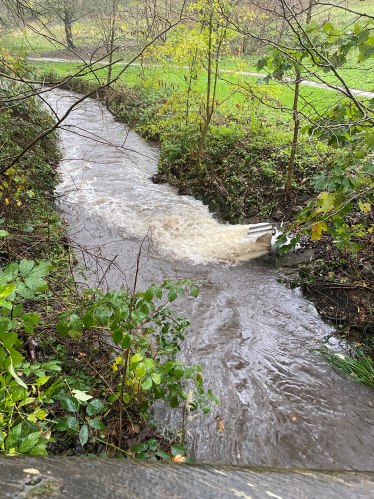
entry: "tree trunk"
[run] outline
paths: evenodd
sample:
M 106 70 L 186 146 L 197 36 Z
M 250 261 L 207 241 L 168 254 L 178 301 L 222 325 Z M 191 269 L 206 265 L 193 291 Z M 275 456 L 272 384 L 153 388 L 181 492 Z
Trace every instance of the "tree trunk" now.
M 64 22 L 66 38 L 67 44 L 69 49 L 75 49 L 76 47 L 73 42 L 72 29 L 71 23 L 72 21 L 72 15 L 70 11 L 66 9 L 65 8 L 64 15 Z
M 301 76 L 300 71 L 297 71 L 296 76 L 296 80 L 294 98 L 293 110 L 294 130 L 293 140 L 291 154 L 288 169 L 288 175 L 286 187 L 286 196 L 289 197 L 291 193 L 292 183 L 292 177 L 295 157 L 297 146 L 298 141 L 299 125 L 298 103 L 300 84 L 300 80 Z
M 206 137 L 213 112 L 211 112 L 211 107 L 213 110 L 214 103 L 215 102 L 211 103 L 211 87 L 212 65 L 212 44 L 213 22 L 213 15 L 211 11 L 209 19 L 209 31 L 208 54 L 207 83 L 206 110 L 206 116 L 204 125 L 201 133 L 198 154 L 195 166 L 195 173 L 199 175 L 200 169 L 200 161 Z
M 109 96 L 110 84 L 112 72 L 113 53 L 114 47 L 115 30 L 116 10 L 116 2 L 113 0 L 112 9 L 112 17 L 110 25 L 111 30 L 110 34 L 109 53 L 109 65 L 107 78 L 106 99 L 106 107 L 109 108 Z
M 312 7 L 314 2 L 312 1 L 314 0 L 309 0 L 309 4 L 308 8 L 306 21 L 308 25 L 311 21 L 312 15 Z

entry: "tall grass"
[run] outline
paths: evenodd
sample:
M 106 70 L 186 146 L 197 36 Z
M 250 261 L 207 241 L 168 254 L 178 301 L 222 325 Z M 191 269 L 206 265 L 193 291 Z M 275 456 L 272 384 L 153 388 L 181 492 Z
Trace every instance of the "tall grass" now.
M 352 378 L 353 380 L 364 383 L 366 385 L 374 388 L 374 371 L 373 360 L 365 354 L 362 350 L 358 349 L 355 350 L 354 357 L 347 356 L 324 347 L 325 348 L 319 350 L 328 363 L 337 371 Z

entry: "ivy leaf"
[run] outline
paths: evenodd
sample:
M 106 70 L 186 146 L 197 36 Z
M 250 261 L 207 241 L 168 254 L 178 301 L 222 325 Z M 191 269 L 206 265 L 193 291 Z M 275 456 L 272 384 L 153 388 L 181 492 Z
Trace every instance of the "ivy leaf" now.
M 181 445 L 179 444 L 175 444 L 171 446 L 171 452 L 174 457 L 179 454 L 180 454 L 182 455 L 186 453 L 186 449 Z
M 86 443 L 87 443 L 89 435 L 88 427 L 87 425 L 83 425 L 79 433 L 79 439 L 82 446 L 83 448 Z
M 79 423 L 77 419 L 75 417 L 69 416 L 62 419 L 56 424 L 55 429 L 58 431 L 63 431 L 69 429 L 73 429 L 77 427 Z
M 165 460 L 170 461 L 171 459 L 169 455 L 170 454 L 168 454 L 164 451 L 161 450 L 156 453 L 156 456 L 158 456 Z
M 139 452 L 143 452 L 147 450 L 148 450 L 148 445 L 145 443 L 134 444 L 130 449 L 130 451 L 135 453 Z
M 88 421 L 88 424 L 93 428 L 101 431 L 105 431 L 106 430 L 106 426 L 105 425 L 102 421 L 95 419 Z
M 93 399 L 87 406 L 86 411 L 89 416 L 93 416 L 96 415 L 102 411 L 103 407 L 103 405 L 101 401 L 97 399 Z
M 71 412 L 77 412 L 79 409 L 79 403 L 77 399 L 68 395 L 64 395 L 60 398 L 60 402 L 63 408 Z
M 147 444 L 150 450 L 156 450 L 158 445 L 158 441 L 155 439 L 149 439 L 147 442 Z

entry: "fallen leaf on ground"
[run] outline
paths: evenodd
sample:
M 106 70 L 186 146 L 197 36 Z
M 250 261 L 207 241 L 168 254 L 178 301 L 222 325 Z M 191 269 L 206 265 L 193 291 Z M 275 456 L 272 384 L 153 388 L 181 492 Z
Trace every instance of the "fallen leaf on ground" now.
M 40 474 L 39 470 L 38 470 L 34 468 L 26 468 L 28 469 L 23 469 L 23 472 L 33 474 Z
M 135 433 L 140 433 L 140 429 L 139 425 L 134 425 L 130 423 L 127 426 L 127 430 L 130 434 Z
M 218 428 L 220 434 L 222 434 L 224 430 L 224 426 L 222 422 L 222 419 L 218 418 L 216 420 Z

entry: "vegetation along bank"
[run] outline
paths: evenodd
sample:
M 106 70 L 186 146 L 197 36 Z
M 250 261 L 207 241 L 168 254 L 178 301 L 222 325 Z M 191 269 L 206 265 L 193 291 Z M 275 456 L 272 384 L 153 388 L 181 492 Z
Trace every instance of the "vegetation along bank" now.
M 136 290 L 104 293 L 99 289 L 80 290 L 76 284 L 74 270 L 77 262 L 68 238 L 68 229 L 56 211 L 54 190 L 60 178 L 56 170 L 60 157 L 57 133 L 51 133 L 36 143 L 14 168 L 9 168 L 2 175 L 1 209 L 2 213 L 0 239 L 1 243 L 0 386 L 0 448 L 3 453 L 41 455 L 45 454 L 131 457 L 184 461 L 188 459 L 184 445 L 185 426 L 167 442 L 148 419 L 147 411 L 157 399 L 165 399 L 173 408 L 186 413 L 195 410 L 209 411 L 209 402 L 219 403 L 210 390 L 205 398 L 201 368 L 196 365 L 190 367 L 176 360 L 189 321 L 181 318 L 170 323 L 173 313 L 169 305 L 186 290 L 196 297 L 199 289 L 190 281 L 167 281 L 143 291 Z M 3 146 L 1 150 L 0 163 L 1 169 L 35 138 L 53 125 L 53 119 L 38 99 L 28 98 L 17 102 L 18 88 L 15 84 L 2 82 L 0 116 Z

